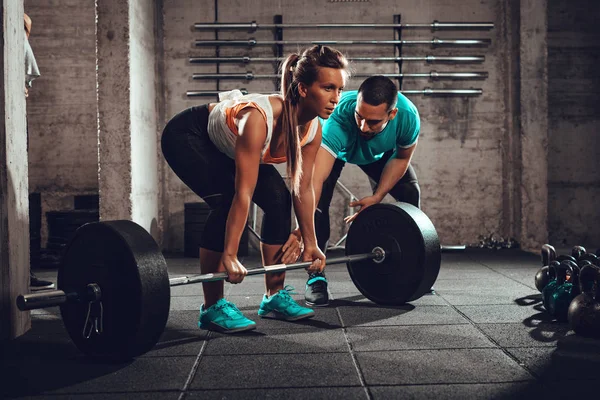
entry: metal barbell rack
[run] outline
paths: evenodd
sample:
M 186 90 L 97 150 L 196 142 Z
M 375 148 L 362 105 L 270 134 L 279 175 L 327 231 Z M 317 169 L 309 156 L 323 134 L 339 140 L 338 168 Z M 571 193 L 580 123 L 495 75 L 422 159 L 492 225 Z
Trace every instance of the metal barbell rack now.
M 428 55 L 424 56 L 412 56 L 390 57 L 348 57 L 347 60 L 355 62 L 386 62 L 417 61 L 423 61 L 429 63 L 481 63 L 485 61 L 485 56 L 439 56 Z M 190 57 L 189 62 L 193 64 L 216 63 L 242 63 L 246 64 L 250 63 L 273 62 L 281 62 L 286 59 L 282 57 L 254 57 L 244 56 L 242 57 Z
M 463 96 L 477 96 L 482 94 L 482 89 L 478 88 L 460 89 L 450 89 L 446 88 L 442 89 L 426 88 L 422 89 L 408 89 L 400 90 L 401 93 L 406 94 L 421 94 L 427 96 L 462 95 Z M 187 97 L 216 97 L 222 91 L 210 90 L 191 90 L 186 92 Z M 244 87 L 238 90 L 240 90 L 244 95 L 249 93 Z
M 444 72 L 430 71 L 432 72 L 416 73 L 384 73 L 378 74 L 391 78 L 428 78 L 433 80 L 440 79 L 486 79 L 489 73 L 485 72 Z M 280 79 L 280 74 L 254 74 L 250 71 L 245 73 L 194 73 L 191 78 L 195 80 L 214 79 L 243 79 L 247 80 L 260 79 Z M 360 73 L 352 75 L 355 77 L 369 77 L 371 74 Z
M 289 45 L 401 45 L 421 45 L 428 44 L 434 46 L 489 46 L 491 43 L 491 39 L 442 39 L 433 37 L 433 39 L 421 40 L 257 40 L 252 38 L 247 40 L 195 40 L 195 46 L 247 46 L 251 47 L 256 46 Z
M 198 30 L 213 29 L 245 29 L 249 30 L 283 28 L 379 28 L 427 29 L 436 30 L 489 30 L 494 28 L 494 24 L 490 22 L 440 22 L 435 20 L 431 23 L 378 24 L 374 23 L 279 23 L 281 24 L 258 23 L 254 21 L 247 23 L 222 23 L 218 22 L 212 23 L 198 23 L 194 24 L 194 28 Z

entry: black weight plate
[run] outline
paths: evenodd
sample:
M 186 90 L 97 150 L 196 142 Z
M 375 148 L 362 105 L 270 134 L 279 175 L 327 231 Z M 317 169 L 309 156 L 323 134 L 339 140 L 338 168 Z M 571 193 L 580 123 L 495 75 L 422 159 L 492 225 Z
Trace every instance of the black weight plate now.
M 399 202 L 395 204 L 377 204 L 369 207 L 360 213 L 349 228 L 346 244 L 346 255 L 369 253 L 377 246 L 382 247 L 386 253 L 385 259 L 381 264 L 370 260 L 348 263 L 348 270 L 355 285 L 363 295 L 377 304 L 390 305 L 400 305 L 419 298 L 429 291 L 438 276 L 441 262 L 441 249 L 437 233 L 430 219 L 419 209 L 407 203 Z
M 146 230 L 133 222 L 124 220 L 92 223 L 84 225 L 78 230 L 65 251 L 58 273 L 58 288 L 66 292 L 83 292 L 89 283 L 97 283 L 102 291 L 103 319 L 103 332 L 99 334 L 92 334 L 89 339 L 84 338 L 83 332 L 89 304 L 71 302 L 61 305 L 61 313 L 64 324 L 75 345 L 84 353 L 94 357 L 112 360 L 126 360 L 147 352 L 156 344 L 164 329 L 168 318 L 170 303 L 170 287 L 166 262 L 156 243 Z

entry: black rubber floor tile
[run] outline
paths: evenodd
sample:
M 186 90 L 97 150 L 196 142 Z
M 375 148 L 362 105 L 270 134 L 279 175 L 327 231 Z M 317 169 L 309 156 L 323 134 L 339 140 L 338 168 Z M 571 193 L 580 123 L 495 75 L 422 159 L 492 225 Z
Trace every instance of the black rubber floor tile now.
M 189 389 L 260 389 L 289 387 L 296 388 L 305 387 L 310 388 L 340 386 L 360 386 L 360 382 L 350 354 L 346 353 L 324 353 L 320 354 L 293 354 L 218 356 L 203 356 Z
M 481 329 L 502 347 L 554 347 L 559 339 L 563 337 L 570 331 L 568 325 L 560 323 L 554 323 L 543 322 L 539 323 L 517 323 L 495 324 L 480 324 L 477 326 Z
M 155 399 L 160 400 L 177 400 L 182 392 L 179 391 L 152 391 L 154 392 L 114 393 L 108 393 L 72 394 L 57 394 L 37 396 L 18 397 L 23 400 L 35 400 L 39 399 L 54 400 L 71 400 L 75 399 L 80 400 L 117 400 L 125 398 L 135 400 Z
M 362 303 L 351 307 L 345 306 L 339 307 L 342 320 L 345 327 L 362 326 L 380 326 L 432 324 L 448 325 L 453 324 L 465 324 L 469 322 L 465 319 L 450 306 L 421 306 L 407 305 L 396 307 L 386 307 L 373 304 Z
M 457 306 L 458 310 L 463 313 L 471 320 L 476 323 L 517 323 L 548 322 L 552 322 L 552 318 L 538 305 L 534 306 L 527 306 L 505 304 L 501 305 L 461 305 Z
M 348 346 L 342 329 L 328 330 L 309 330 L 297 326 L 286 331 L 271 331 L 265 334 L 258 331 L 244 335 L 235 335 L 215 334 L 207 343 L 204 355 L 265 354 L 316 353 L 347 352 Z
M 148 352 L 141 357 L 186 356 L 197 356 L 203 347 L 208 336 L 208 331 L 199 329 L 191 330 L 178 330 L 166 329 L 156 345 Z
M 199 310 L 175 310 L 171 309 L 167 323 L 166 330 L 198 330 L 197 322 L 198 323 Z
M 598 364 L 592 369 L 575 360 L 567 360 L 563 358 L 556 357 L 557 349 L 546 347 L 539 347 L 535 348 L 510 348 L 506 349 L 528 368 L 534 372 L 542 381 L 547 382 L 578 380 L 595 380 L 597 385 L 598 379 Z
M 358 387 L 330 387 L 326 388 L 287 388 L 265 389 L 216 390 L 190 391 L 186 393 L 186 399 L 194 399 L 209 400 L 213 399 L 244 400 L 280 399 L 293 400 L 318 399 L 339 400 L 368 400 L 365 389 Z
M 372 395 L 373 400 L 402 399 L 426 400 L 430 399 L 443 400 L 468 399 L 471 400 L 487 400 L 492 399 L 499 400 L 503 399 L 507 400 L 518 399 L 535 399 L 537 395 L 542 392 L 542 385 L 534 381 L 528 381 L 526 382 L 496 383 L 478 384 L 451 384 L 429 385 L 389 386 L 376 386 L 369 389 Z
M 349 292 L 347 293 L 333 293 L 330 297 L 330 305 L 338 307 L 341 306 L 373 306 L 377 304 L 358 292 Z M 446 306 L 449 304 L 436 293 L 428 293 L 417 299 L 407 304 L 418 307 L 421 306 Z
M 523 368 L 499 349 L 461 349 L 459 350 L 417 350 L 370 352 L 357 352 L 356 356 L 367 385 L 395 385 L 418 384 L 459 383 L 498 383 L 534 379 Z
M 3 384 L 0 388 L 8 396 L 17 393 L 24 395 L 39 395 L 70 394 L 74 397 L 79 394 L 139 392 L 144 391 L 171 391 L 180 390 L 183 386 L 195 361 L 196 357 L 177 357 L 141 358 L 125 363 L 104 363 L 87 359 L 82 356 L 75 358 L 57 356 L 53 359 L 42 359 L 32 363 L 3 364 L 1 373 Z M 10 387 L 4 383 L 10 381 Z
M 551 382 L 546 382 L 546 385 L 543 391 L 541 392 L 542 398 L 549 400 L 584 399 L 591 399 L 598 398 L 599 391 L 598 387 L 599 387 L 598 379 L 593 380 L 566 380 Z
M 30 331 L 25 334 L 9 342 L 3 342 L 0 348 L 0 359 L 3 363 L 10 362 L 27 364 L 34 363 L 38 361 L 48 364 L 54 359 L 65 360 L 77 360 L 83 355 L 72 342 L 65 330 L 61 334 L 34 332 Z
M 480 280 L 493 279 L 499 276 L 498 273 L 482 265 L 477 265 L 467 268 L 447 268 L 445 265 L 441 268 L 436 281 L 444 281 L 448 280 L 452 281 L 473 282 L 477 282 Z
M 521 298 L 536 296 L 540 295 L 536 290 L 529 288 L 519 283 L 514 283 L 514 285 L 506 288 L 472 289 L 466 288 L 460 289 L 446 289 L 438 285 L 437 293 L 449 303 L 456 306 L 473 305 L 511 305 L 516 304 Z
M 330 330 L 342 328 L 336 308 L 330 306 L 326 307 L 313 307 L 315 314 L 312 318 L 296 321 L 285 321 L 273 318 L 271 313 L 264 318 L 257 316 L 256 311 L 249 317 L 257 322 L 257 331 L 265 333 L 284 330 L 290 333 L 294 333 L 297 329 L 318 330 Z M 302 301 L 298 301 L 300 305 L 305 306 Z
M 348 337 L 354 351 L 377 351 L 433 349 L 456 349 L 475 348 L 496 347 L 481 332 L 471 325 L 415 325 L 410 326 L 368 327 L 353 327 L 347 329 Z
M 474 284 L 474 281 L 469 279 L 463 280 L 443 280 L 437 281 L 435 286 L 438 291 L 447 290 L 451 290 L 474 291 L 478 293 L 495 292 L 505 292 L 526 291 L 529 289 L 522 284 L 499 274 L 495 274 L 495 276 L 489 276 L 478 278 Z

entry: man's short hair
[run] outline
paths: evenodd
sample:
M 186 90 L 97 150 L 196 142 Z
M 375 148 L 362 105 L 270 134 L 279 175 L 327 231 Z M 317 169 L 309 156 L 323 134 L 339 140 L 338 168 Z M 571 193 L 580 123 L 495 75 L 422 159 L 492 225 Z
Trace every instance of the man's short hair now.
M 368 104 L 373 106 L 377 106 L 384 103 L 388 105 L 388 111 L 390 111 L 396 106 L 398 94 L 397 93 L 398 91 L 396 86 L 392 80 L 382 75 L 376 75 L 366 79 L 360 86 L 357 92 L 362 95 L 362 100 Z

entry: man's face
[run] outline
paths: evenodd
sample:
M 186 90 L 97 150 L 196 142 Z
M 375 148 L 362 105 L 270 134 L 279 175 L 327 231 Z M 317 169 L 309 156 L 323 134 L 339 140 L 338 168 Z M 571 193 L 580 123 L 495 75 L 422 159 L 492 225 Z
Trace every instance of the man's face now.
M 356 123 L 360 131 L 361 136 L 367 140 L 372 139 L 377 134 L 381 132 L 387 126 L 388 122 L 395 117 L 397 110 L 396 108 L 388 111 L 389 104 L 383 103 L 377 106 L 370 105 L 362 100 L 362 94 L 358 93 L 356 108 L 354 114 Z

